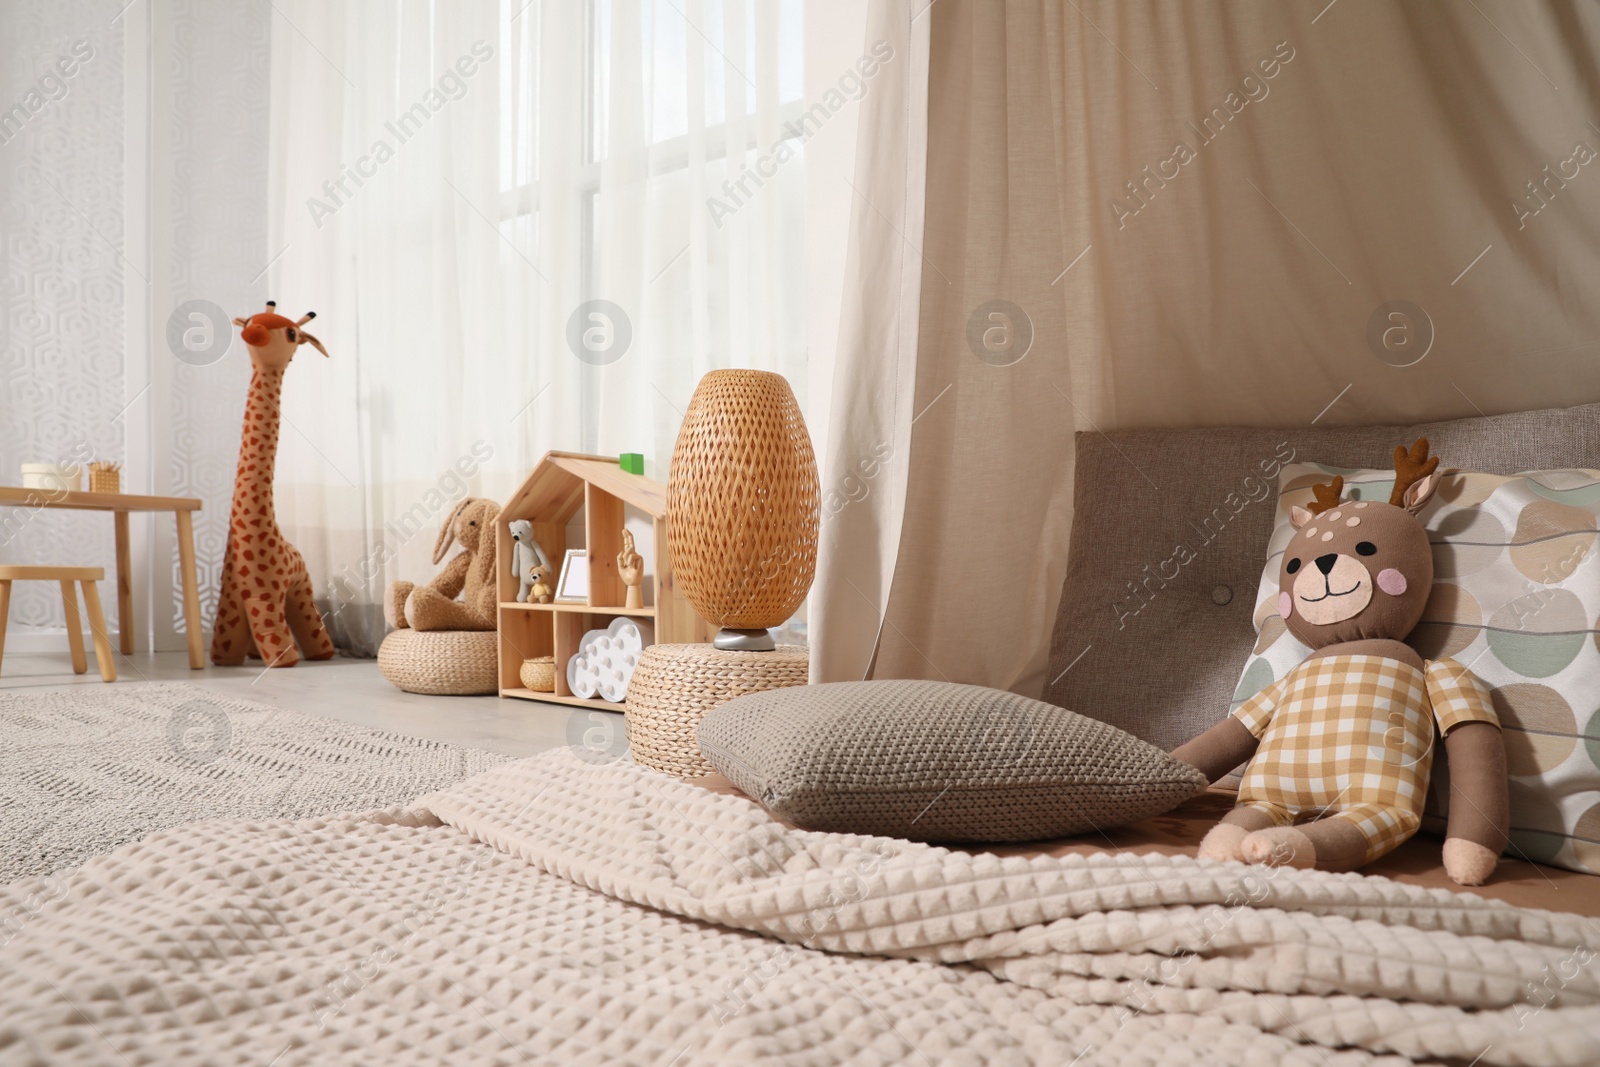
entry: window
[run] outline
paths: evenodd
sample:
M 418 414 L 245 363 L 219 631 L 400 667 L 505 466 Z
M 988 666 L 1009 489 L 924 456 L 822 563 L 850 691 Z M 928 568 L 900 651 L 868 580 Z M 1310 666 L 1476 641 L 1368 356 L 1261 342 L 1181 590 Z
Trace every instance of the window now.
M 804 365 L 803 0 L 596 0 L 566 5 L 582 12 L 567 38 L 582 31 L 581 71 L 552 72 L 550 0 L 534 0 L 520 18 L 508 0 L 501 91 L 500 211 L 503 231 L 528 248 L 548 237 L 540 217 L 576 220 L 583 299 L 614 299 L 618 275 L 639 273 L 655 331 L 638 336 L 652 360 L 686 356 L 690 346 L 701 346 L 699 370 L 748 361 L 757 336 L 777 332 L 781 351 L 766 354 L 786 373 Z M 759 195 L 768 220 L 754 231 L 724 232 Z M 786 141 L 789 160 L 777 178 L 755 176 L 752 167 Z M 765 276 L 773 283 L 751 293 L 750 282 Z M 676 307 L 663 306 L 662 291 L 679 297 Z M 684 280 L 662 279 L 680 268 Z

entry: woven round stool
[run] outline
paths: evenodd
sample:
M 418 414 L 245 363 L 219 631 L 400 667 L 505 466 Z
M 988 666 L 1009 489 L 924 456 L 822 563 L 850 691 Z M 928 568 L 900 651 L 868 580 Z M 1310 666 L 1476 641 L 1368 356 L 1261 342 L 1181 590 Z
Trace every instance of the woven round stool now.
M 696 726 L 706 714 L 733 699 L 746 694 L 808 683 L 809 653 L 805 646 L 782 645 L 765 652 L 722 651 L 709 644 L 659 644 L 646 647 L 629 681 L 625 703 L 626 734 L 637 763 L 686 779 L 711 774 L 715 770 L 701 755 L 695 734 Z
M 395 630 L 386 636 L 378 652 L 378 666 L 384 677 L 398 688 L 408 692 L 432 695 L 476 695 L 498 693 L 498 643 L 495 631 L 420 631 L 404 628 Z

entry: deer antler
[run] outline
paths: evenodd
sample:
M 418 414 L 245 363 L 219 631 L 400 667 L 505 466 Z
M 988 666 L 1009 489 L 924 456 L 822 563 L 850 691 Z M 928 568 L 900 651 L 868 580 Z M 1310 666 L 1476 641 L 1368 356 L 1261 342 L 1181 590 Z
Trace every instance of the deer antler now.
M 1314 515 L 1328 510 L 1338 505 L 1342 494 L 1343 482 L 1342 476 L 1335 476 L 1330 483 L 1313 485 L 1312 490 L 1315 498 L 1315 502 L 1307 506 L 1307 511 Z
M 1429 443 L 1425 437 L 1416 439 L 1409 451 L 1403 446 L 1396 446 L 1394 453 L 1394 463 L 1396 478 L 1389 502 L 1393 506 L 1403 506 L 1404 494 L 1411 486 L 1432 474 L 1439 465 L 1439 457 L 1429 457 Z

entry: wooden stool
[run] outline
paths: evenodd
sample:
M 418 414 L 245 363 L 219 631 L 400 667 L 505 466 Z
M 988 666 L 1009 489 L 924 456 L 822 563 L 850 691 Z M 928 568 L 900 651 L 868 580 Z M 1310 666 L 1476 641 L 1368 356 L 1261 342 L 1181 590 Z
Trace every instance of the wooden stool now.
M 12 581 L 22 580 L 54 580 L 60 583 L 74 673 L 83 675 L 88 669 L 73 582 L 81 582 L 90 624 L 98 669 L 103 681 L 113 682 L 117 676 L 111 645 L 107 634 L 96 583 L 104 577 L 103 568 L 92 567 L 14 566 L 0 566 L 0 659 L 3 659 L 5 629 L 8 616 Z

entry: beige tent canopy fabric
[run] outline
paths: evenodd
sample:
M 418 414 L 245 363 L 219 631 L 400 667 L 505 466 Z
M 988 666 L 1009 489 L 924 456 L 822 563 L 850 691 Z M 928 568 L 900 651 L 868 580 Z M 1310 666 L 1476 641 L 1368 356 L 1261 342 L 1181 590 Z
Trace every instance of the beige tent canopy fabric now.
M 1146 0 L 881 1 L 873 6 L 872 33 L 900 32 L 909 49 L 897 92 L 876 91 L 863 101 L 856 215 L 825 487 L 850 502 L 828 521 L 816 593 L 815 678 L 931 677 L 1037 693 L 1068 547 L 1074 431 L 1138 427 L 1400 423 L 1600 400 L 1600 5 L 1482 0 L 1445 4 L 1368 0 L 1168 3 Z M 861 459 L 886 440 L 893 455 L 863 481 Z M 907 275 L 919 276 L 918 301 L 904 298 Z M 926 49 L 926 80 L 918 85 L 917 46 Z

